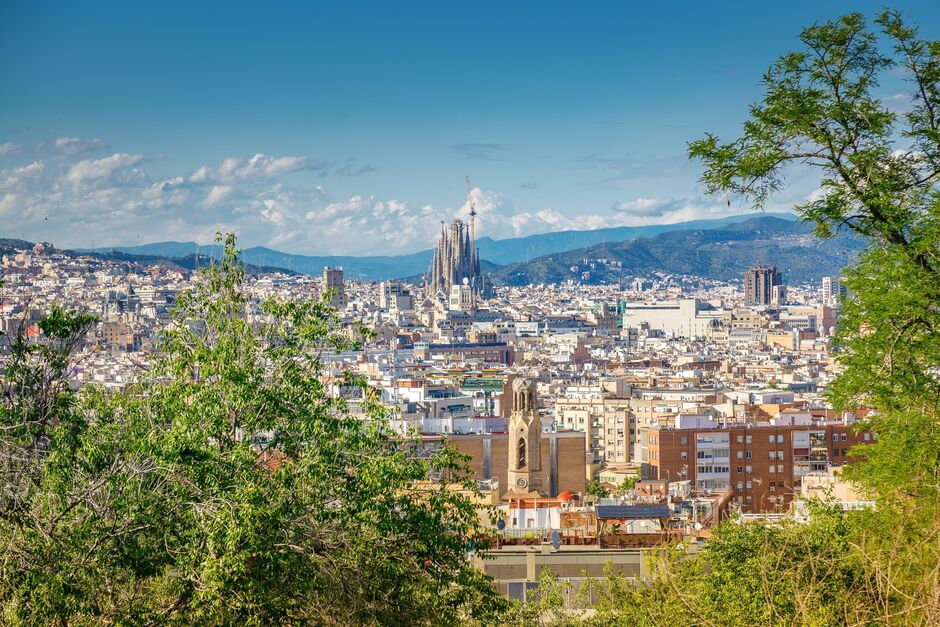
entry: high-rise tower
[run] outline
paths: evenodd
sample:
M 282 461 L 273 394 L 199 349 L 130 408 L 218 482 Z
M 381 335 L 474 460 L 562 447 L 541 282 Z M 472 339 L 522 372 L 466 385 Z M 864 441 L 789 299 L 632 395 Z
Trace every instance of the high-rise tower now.
M 781 274 L 774 265 L 760 265 L 748 269 L 745 273 L 744 279 L 745 287 L 745 302 L 747 306 L 769 306 L 777 303 L 782 282 Z
M 323 282 L 324 290 L 332 290 L 330 305 L 335 308 L 341 310 L 345 308 L 347 304 L 345 292 L 343 269 L 338 267 L 324 267 L 323 276 Z
M 823 304 L 830 305 L 837 305 L 841 297 L 845 296 L 847 291 L 839 276 L 825 276 L 822 280 L 822 296 Z

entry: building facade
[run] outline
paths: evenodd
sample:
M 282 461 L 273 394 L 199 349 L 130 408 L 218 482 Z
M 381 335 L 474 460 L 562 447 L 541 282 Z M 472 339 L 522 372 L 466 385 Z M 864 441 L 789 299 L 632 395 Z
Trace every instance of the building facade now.
M 325 291 L 331 291 L 330 301 L 330 305 L 335 308 L 340 310 L 345 309 L 347 302 L 345 291 L 344 276 L 342 267 L 324 267 L 323 276 L 323 287 Z
M 782 287 L 782 277 L 775 265 L 760 265 L 748 269 L 745 273 L 744 280 L 745 301 L 747 306 L 770 306 L 780 299 L 780 287 Z
M 448 298 L 454 285 L 468 285 L 477 295 L 482 287 L 479 253 L 474 246 L 472 221 L 469 225 L 461 220 L 454 220 L 448 229 L 443 224 L 430 269 L 429 286 L 431 295 L 439 293 Z
M 852 424 L 840 422 L 815 422 L 805 419 L 802 424 L 777 424 L 765 423 L 731 426 L 725 428 L 699 423 L 687 428 L 652 426 L 640 428 L 640 460 L 645 478 L 672 481 L 689 481 L 696 490 L 733 491 L 733 500 L 746 512 L 784 511 L 800 490 L 803 476 L 812 472 L 817 473 L 852 462 L 848 452 L 852 446 L 869 441 L 872 435 L 855 431 Z

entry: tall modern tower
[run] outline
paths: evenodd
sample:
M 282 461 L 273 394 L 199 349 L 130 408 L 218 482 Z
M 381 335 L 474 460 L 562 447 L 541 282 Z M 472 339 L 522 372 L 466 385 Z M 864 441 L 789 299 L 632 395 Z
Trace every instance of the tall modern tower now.
M 769 306 L 776 303 L 779 298 L 779 289 L 782 285 L 781 275 L 774 265 L 760 265 L 748 269 L 744 274 L 745 292 L 745 301 L 747 306 Z
M 836 276 L 825 276 L 822 280 L 822 296 L 823 304 L 828 305 L 834 305 L 838 304 L 840 297 L 845 296 L 846 292 L 846 288 L 842 283 L 840 277 Z
M 347 302 L 345 291 L 343 269 L 340 267 L 324 267 L 323 276 L 323 290 L 332 290 L 330 305 L 339 310 L 345 309 Z

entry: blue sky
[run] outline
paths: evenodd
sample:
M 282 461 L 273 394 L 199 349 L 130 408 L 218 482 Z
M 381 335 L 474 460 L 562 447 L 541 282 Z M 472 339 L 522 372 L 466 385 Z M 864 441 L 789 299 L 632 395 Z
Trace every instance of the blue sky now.
M 466 210 L 464 175 L 472 178 L 481 214 L 479 232 L 497 238 L 561 229 L 666 222 L 749 211 L 750 207 L 701 196 L 696 164 L 684 160 L 685 143 L 707 130 L 731 137 L 760 93 L 759 76 L 776 57 L 797 47 L 799 27 L 858 9 L 872 16 L 882 3 L 821 1 L 761 2 L 462 2 L 93 2 L 52 3 L 33 0 L 0 4 L 0 213 L 6 226 L 0 235 L 50 240 L 61 246 L 124 244 L 171 239 L 208 241 L 217 230 L 237 230 L 243 245 L 265 244 L 290 252 L 361 254 L 408 252 L 427 247 L 441 221 Z M 940 2 L 896 2 L 928 37 L 940 38 Z M 774 209 L 785 208 L 814 190 L 813 180 L 798 179 L 776 199 Z M 886 99 L 900 86 L 884 85 Z

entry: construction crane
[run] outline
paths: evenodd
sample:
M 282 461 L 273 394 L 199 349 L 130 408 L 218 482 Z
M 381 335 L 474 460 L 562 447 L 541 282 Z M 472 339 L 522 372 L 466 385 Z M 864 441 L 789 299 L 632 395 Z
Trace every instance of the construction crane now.
M 475 215 L 476 217 L 475 203 L 473 198 L 471 182 L 468 175 L 465 180 L 466 180 L 468 195 L 468 201 L 470 209 L 469 215 L 470 217 L 470 229 L 471 249 L 475 254 Z
M 470 232 L 471 271 L 472 291 L 472 303 L 475 308 L 476 302 L 476 283 L 477 279 L 476 272 L 476 266 L 478 254 L 475 244 L 475 218 L 476 214 L 475 203 L 473 198 L 471 182 L 468 175 L 465 178 L 467 186 L 468 196 L 468 201 L 470 210 L 469 214 L 470 218 L 469 224 Z

